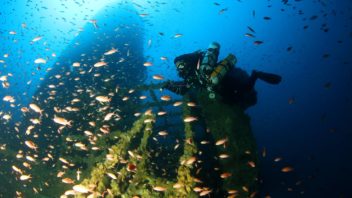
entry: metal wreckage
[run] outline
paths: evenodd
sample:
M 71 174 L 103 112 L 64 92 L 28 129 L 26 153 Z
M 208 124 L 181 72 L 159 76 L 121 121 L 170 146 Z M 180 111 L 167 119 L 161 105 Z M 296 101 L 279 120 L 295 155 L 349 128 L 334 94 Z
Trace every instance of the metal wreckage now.
M 196 197 L 204 196 L 217 197 L 256 197 L 258 188 L 258 160 L 256 144 L 250 128 L 250 119 L 241 108 L 235 105 L 230 106 L 219 101 L 209 99 L 206 93 L 199 91 L 192 95 L 186 95 L 180 100 L 167 99 L 161 100 L 159 95 L 164 93 L 159 90 L 163 83 L 143 85 L 147 70 L 143 66 L 143 23 L 131 4 L 111 5 L 96 16 L 95 20 L 85 26 L 83 31 L 67 48 L 47 75 L 34 95 L 32 102 L 42 109 L 41 123 L 28 131 L 31 118 L 38 117 L 38 113 L 30 111 L 24 114 L 22 122 L 15 126 L 20 129 L 15 139 L 21 143 L 0 151 L 2 156 L 9 159 L 7 163 L 8 170 L 13 165 L 22 170 L 22 174 L 31 175 L 28 181 L 19 181 L 19 172 L 5 174 L 10 184 L 3 184 L 10 189 L 6 195 L 49 197 L 55 196 L 72 197 Z M 35 162 L 29 162 L 30 168 L 22 167 L 26 157 L 15 158 L 19 156 L 34 156 Z M 28 139 L 36 143 L 37 150 L 29 149 L 22 143 Z M 66 125 L 58 124 L 52 120 L 56 117 L 61 117 L 68 121 Z M 118 49 L 113 56 L 103 55 L 108 49 Z M 108 66 L 98 67 L 91 66 L 100 61 L 107 62 Z M 96 96 L 106 96 L 109 101 L 97 101 Z M 149 95 L 149 100 L 141 100 L 142 94 Z M 55 89 L 47 87 L 55 84 Z

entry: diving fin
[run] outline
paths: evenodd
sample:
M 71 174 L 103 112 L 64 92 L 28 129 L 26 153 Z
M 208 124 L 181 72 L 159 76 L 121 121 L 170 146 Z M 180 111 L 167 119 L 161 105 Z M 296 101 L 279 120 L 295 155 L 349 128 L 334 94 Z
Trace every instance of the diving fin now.
M 282 78 L 281 76 L 275 74 L 269 73 L 258 71 L 253 71 L 253 75 L 257 78 L 266 82 L 270 84 L 279 84 L 281 82 Z

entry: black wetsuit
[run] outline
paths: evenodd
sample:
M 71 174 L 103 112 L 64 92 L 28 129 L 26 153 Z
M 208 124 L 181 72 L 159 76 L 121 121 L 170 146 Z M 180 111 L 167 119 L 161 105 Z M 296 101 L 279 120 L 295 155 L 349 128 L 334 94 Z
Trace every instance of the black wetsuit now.
M 257 94 L 255 90 L 254 91 L 254 86 L 256 79 L 253 75 L 249 76 L 247 72 L 237 67 L 233 67 L 224 77 L 220 82 L 214 89 L 215 92 L 222 97 L 223 101 L 230 104 L 238 104 L 244 108 L 251 106 L 256 104 L 257 100 Z M 174 63 L 177 65 L 181 63 L 184 66 L 181 68 L 177 66 L 178 73 L 180 77 L 184 79 L 184 81 L 171 82 L 166 88 L 175 93 L 183 95 L 190 89 L 193 88 L 197 89 L 201 88 L 206 89 L 206 80 L 202 78 L 197 67 L 202 60 L 205 51 L 197 51 L 192 53 L 179 56 L 175 58 Z

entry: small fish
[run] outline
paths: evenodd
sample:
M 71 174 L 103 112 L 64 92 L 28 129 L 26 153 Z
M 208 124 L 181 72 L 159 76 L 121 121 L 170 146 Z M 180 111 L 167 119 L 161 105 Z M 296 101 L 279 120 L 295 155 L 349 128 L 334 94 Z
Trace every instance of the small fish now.
M 260 45 L 264 43 L 263 41 L 257 40 L 258 41 L 254 41 L 254 45 Z
M 128 150 L 128 154 L 133 158 L 135 157 L 134 153 L 132 151 Z
M 39 58 L 35 60 L 34 63 L 39 64 L 46 64 L 46 60 L 42 58 Z
M 32 162 L 35 162 L 36 160 L 34 157 L 30 156 L 26 156 L 26 159 Z
M 287 173 L 288 172 L 292 172 L 294 169 L 290 166 L 285 166 L 287 167 L 283 167 L 281 170 L 281 172 Z
M 130 98 L 127 96 L 126 96 L 122 98 L 122 101 L 126 101 Z
M 164 61 L 168 60 L 168 58 L 164 56 L 161 56 L 160 59 Z
M 20 173 L 21 175 L 23 171 L 19 168 L 13 165 L 12 168 L 14 171 Z
M 71 122 L 73 121 L 69 121 L 64 118 L 60 117 L 57 117 L 55 114 L 53 120 L 53 121 L 58 124 L 66 126 L 72 126 Z
M 93 24 L 94 28 L 96 28 L 96 29 L 100 27 L 97 25 L 97 20 L 93 19 L 88 21 Z
M 74 67 L 80 67 L 81 64 L 79 62 L 75 62 L 71 65 Z
M 13 96 L 5 96 L 3 99 L 3 101 L 10 102 L 11 103 L 15 102 L 15 100 Z
M 176 107 L 182 105 L 183 102 L 181 101 L 177 101 L 172 105 Z
M 201 144 L 206 145 L 204 144 L 209 144 L 209 141 L 206 141 L 204 140 L 200 142 Z
M 246 27 L 253 33 L 256 33 L 254 29 L 249 26 Z
M 220 153 L 219 158 L 224 159 L 231 157 L 227 154 L 221 154 Z
M 174 38 L 178 38 L 184 35 L 182 34 L 178 33 L 174 35 Z
M 216 141 L 215 145 L 218 146 L 225 144 L 228 140 L 227 138 L 223 138 L 225 139 L 221 139 L 217 141 Z
M 95 99 L 100 102 L 105 103 L 106 102 L 110 102 L 111 100 L 112 99 L 106 96 L 97 96 Z
M 173 188 L 177 189 L 183 187 L 184 185 L 180 183 L 177 183 L 173 185 Z
M 224 12 L 228 10 L 228 8 L 223 8 L 225 9 L 221 9 L 219 12 L 219 14 L 223 14 Z
M 117 179 L 116 175 L 112 173 L 108 172 L 106 174 L 111 178 L 115 180 Z
M 147 98 L 147 96 L 143 95 L 138 98 L 141 100 L 143 100 Z
M 94 67 L 100 67 L 105 66 L 108 64 L 106 62 L 102 61 L 100 62 L 98 62 L 94 64 Z
M 153 186 L 153 190 L 160 192 L 166 191 L 166 188 L 164 187 L 159 186 L 155 186 L 154 188 Z
M 70 164 L 67 160 L 61 157 L 59 157 L 59 160 L 64 163 L 66 164 Z
M 232 195 L 233 194 L 237 194 L 238 192 L 238 190 L 228 190 L 228 192 L 227 190 L 228 194 Z
M 77 194 L 76 191 L 72 190 L 68 190 L 66 191 L 65 191 L 64 195 L 69 196 L 70 195 L 75 196 Z
M 193 156 L 191 157 L 185 161 L 185 164 L 189 165 L 193 164 L 196 160 L 197 158 Z
M 40 120 L 37 118 L 33 118 L 35 119 L 28 119 L 34 124 L 40 124 Z
M 1 117 L 6 120 L 9 120 L 13 117 L 9 114 L 5 114 Z M 1 115 L 1 114 L 0 113 L 0 115 Z
M 42 39 L 42 36 L 38 36 L 32 39 L 32 41 L 33 43 L 38 41 Z
M 195 192 L 201 192 L 203 189 L 202 188 L 197 186 L 198 187 L 194 187 L 193 190 Z
M 157 113 L 157 115 L 162 116 L 167 114 L 167 112 L 163 111 L 161 111 Z
M 153 75 L 153 79 L 158 80 L 163 80 L 165 78 L 163 76 L 159 75 Z
M 213 191 L 211 190 L 205 190 L 201 191 L 202 192 L 198 195 L 200 196 L 202 196 L 200 197 L 208 195 Z
M 81 142 L 76 142 L 74 145 L 74 146 L 79 147 L 86 147 L 86 145 Z
M 184 118 L 184 122 L 188 123 L 191 122 L 196 121 L 199 119 L 196 117 L 192 116 L 188 116 Z
M 75 181 L 70 178 L 64 178 L 63 177 L 62 182 L 68 184 L 73 184 L 74 182 Z
M 112 48 L 112 49 L 104 53 L 104 55 L 111 55 L 117 52 L 118 52 L 118 50 L 114 48 Z
M 189 102 L 188 101 L 187 106 L 191 107 L 195 107 L 196 105 L 197 104 L 193 102 Z
M 60 171 L 57 173 L 57 177 L 61 178 L 65 173 L 66 172 Z
M 20 180 L 24 181 L 32 178 L 31 175 L 21 175 L 20 178 Z
M 29 140 L 28 140 L 26 141 L 25 142 L 25 143 L 30 149 L 37 150 L 38 147 L 37 146 L 35 143 Z
M 224 172 L 226 173 L 223 173 L 219 176 L 223 179 L 225 179 L 231 176 L 232 176 L 232 174 L 228 172 Z
M 153 63 L 151 62 L 145 62 L 143 65 L 143 66 L 148 67 L 153 65 Z
M 254 35 L 250 33 L 246 33 L 245 36 L 247 37 L 254 38 L 255 36 Z
M 250 167 L 255 168 L 256 166 L 255 162 L 251 161 L 249 161 L 248 164 Z
M 274 162 L 278 162 L 282 160 L 282 158 L 280 157 L 278 157 L 274 159 Z
M 30 109 L 31 109 L 37 113 L 42 114 L 42 111 L 38 105 L 32 103 L 30 104 L 29 105 Z
M 90 190 L 85 186 L 80 184 L 78 185 L 73 186 L 73 190 L 80 193 L 88 193 Z
M 160 99 L 164 101 L 170 101 L 171 100 L 171 96 L 165 95 L 163 95 L 163 97 L 162 95 Z
M 168 135 L 167 131 L 160 131 L 157 133 L 161 136 L 165 136 Z
M 109 113 L 104 117 L 104 121 L 109 121 L 112 117 L 112 116 L 116 115 L 113 113 Z

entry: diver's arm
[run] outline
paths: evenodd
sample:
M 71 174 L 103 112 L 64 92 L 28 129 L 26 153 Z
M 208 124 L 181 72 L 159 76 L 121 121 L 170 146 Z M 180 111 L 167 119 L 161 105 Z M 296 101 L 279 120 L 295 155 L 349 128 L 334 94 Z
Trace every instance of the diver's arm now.
M 180 95 L 184 95 L 189 89 L 189 88 L 185 82 L 183 81 L 169 81 L 162 87 L 169 90 L 170 90 L 170 91 Z

